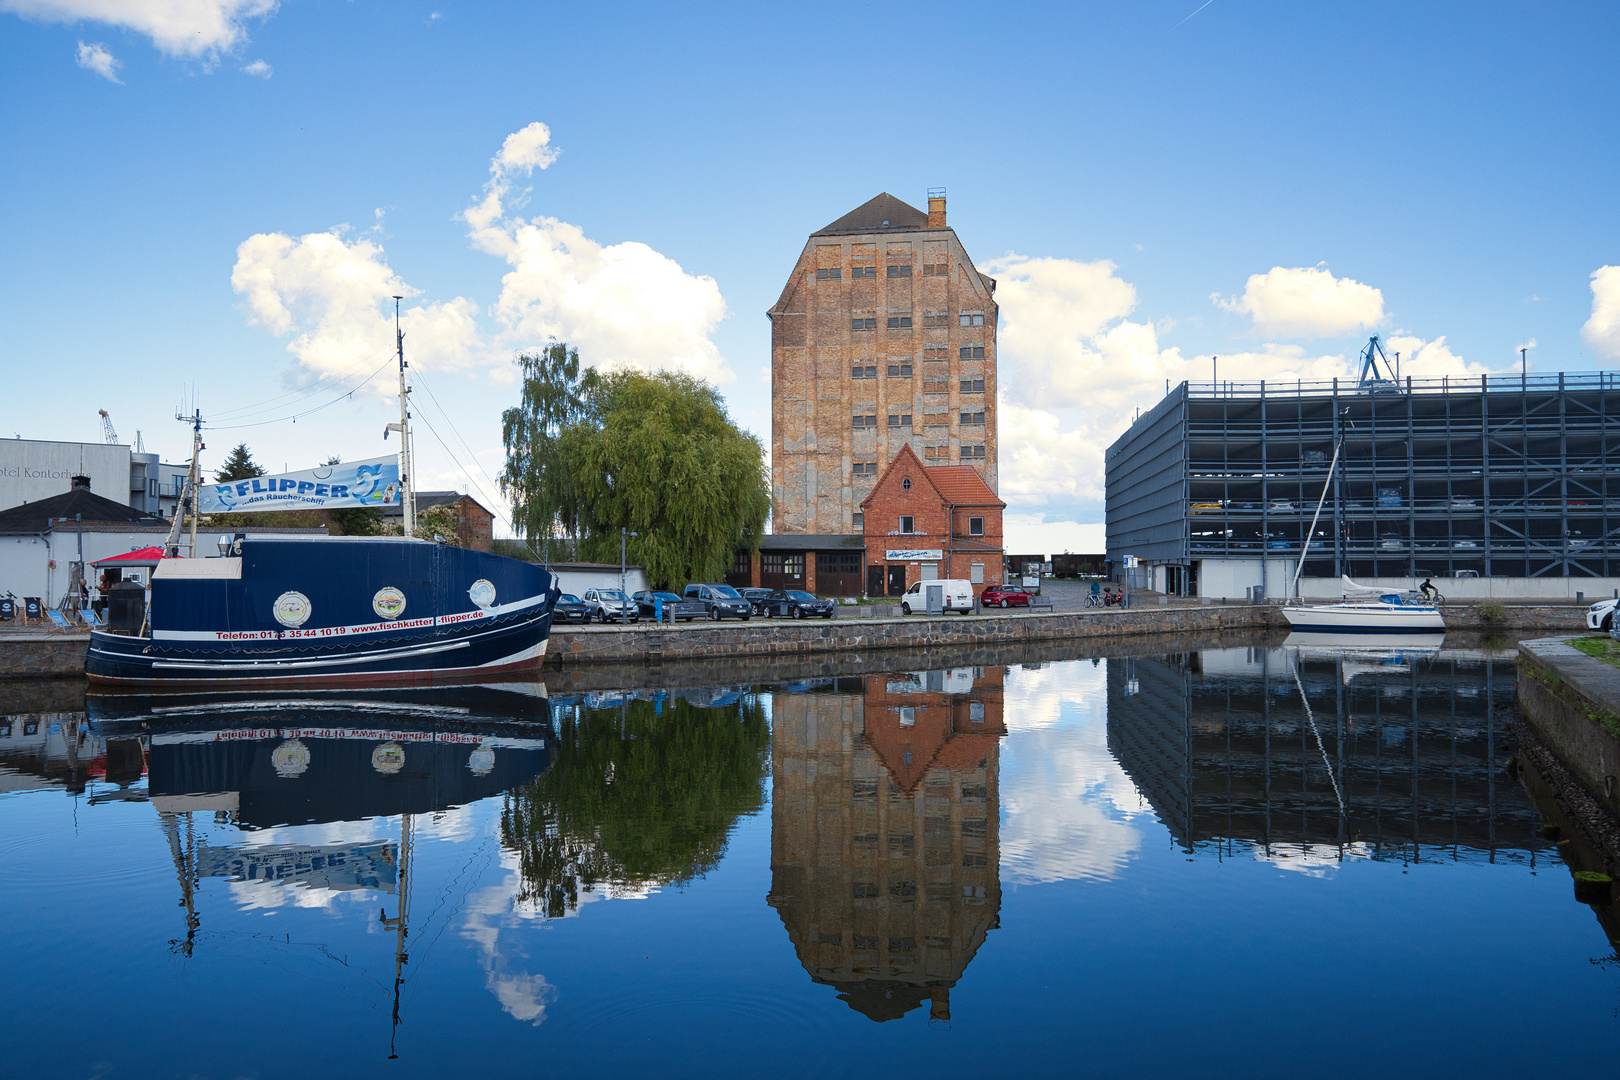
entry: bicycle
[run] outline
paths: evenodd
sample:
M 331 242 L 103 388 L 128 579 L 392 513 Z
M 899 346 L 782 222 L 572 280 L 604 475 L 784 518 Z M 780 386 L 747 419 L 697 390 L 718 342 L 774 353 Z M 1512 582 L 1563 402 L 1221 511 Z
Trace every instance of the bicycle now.
M 1436 589 L 1431 589 L 1426 592 L 1419 591 L 1418 595 L 1421 600 L 1436 607 L 1441 606 L 1446 602 L 1446 597 Z

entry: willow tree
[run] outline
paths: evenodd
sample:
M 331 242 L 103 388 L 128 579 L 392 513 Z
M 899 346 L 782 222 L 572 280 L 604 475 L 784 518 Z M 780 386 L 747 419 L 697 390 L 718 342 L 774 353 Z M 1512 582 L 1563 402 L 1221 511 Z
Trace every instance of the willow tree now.
M 732 422 L 716 389 L 686 374 L 620 371 L 580 381 L 582 402 L 579 418 L 563 427 L 555 441 L 555 460 L 569 486 L 561 502 L 562 516 L 577 523 L 584 557 L 606 562 L 619 560 L 622 530 L 626 535 L 629 561 L 644 568 L 654 588 L 680 588 L 685 582 L 720 580 L 728 570 L 738 546 L 756 546 L 770 506 L 770 490 L 761 441 Z
M 583 405 L 581 390 L 595 382 L 595 371 L 580 372 L 579 353 L 565 343 L 554 342 L 537 353 L 522 353 L 515 357 L 523 378 L 521 405 L 502 412 L 502 424 L 506 463 L 500 478 L 501 493 L 512 503 L 514 524 L 533 549 L 538 541 L 548 562 L 550 540 L 560 532 L 567 537 L 576 535 L 576 523 L 568 513 L 573 503 L 573 485 L 566 471 L 557 466 L 556 443 L 562 428 L 578 419 Z

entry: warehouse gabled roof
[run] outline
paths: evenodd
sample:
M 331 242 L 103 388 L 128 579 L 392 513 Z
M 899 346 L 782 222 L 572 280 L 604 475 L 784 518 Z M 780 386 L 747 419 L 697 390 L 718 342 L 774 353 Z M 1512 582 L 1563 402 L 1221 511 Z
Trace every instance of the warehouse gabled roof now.
M 888 231 L 909 231 L 928 227 L 928 214 L 884 192 L 811 235 L 813 236 Z

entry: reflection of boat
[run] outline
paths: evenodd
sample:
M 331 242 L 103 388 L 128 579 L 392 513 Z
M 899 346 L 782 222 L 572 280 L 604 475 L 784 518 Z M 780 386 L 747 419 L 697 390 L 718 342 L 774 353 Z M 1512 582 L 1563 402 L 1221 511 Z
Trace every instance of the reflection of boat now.
M 197 809 L 228 812 L 242 827 L 255 828 L 437 811 L 500 794 L 545 772 L 552 752 L 548 705 L 543 699 L 473 687 L 473 692 L 412 705 L 384 697 L 345 695 L 170 703 L 147 698 L 144 712 L 130 699 L 91 697 L 86 705 L 98 726 L 142 727 L 148 740 L 148 791 L 154 807 L 165 814 Z
M 1343 660 L 1369 664 L 1403 664 L 1417 659 L 1437 657 L 1444 642 L 1444 634 L 1440 630 L 1406 633 L 1334 633 L 1330 631 L 1292 632 L 1283 643 L 1284 647 L 1296 649 L 1302 658 L 1317 660 Z
M 1353 633 L 1387 633 L 1443 632 L 1446 627 L 1439 608 L 1430 604 L 1410 602 L 1398 594 L 1357 585 L 1346 577 L 1347 597 L 1340 603 L 1282 607 L 1282 611 L 1294 631 Z M 1348 594 L 1350 590 L 1377 594 L 1376 598 L 1352 599 Z

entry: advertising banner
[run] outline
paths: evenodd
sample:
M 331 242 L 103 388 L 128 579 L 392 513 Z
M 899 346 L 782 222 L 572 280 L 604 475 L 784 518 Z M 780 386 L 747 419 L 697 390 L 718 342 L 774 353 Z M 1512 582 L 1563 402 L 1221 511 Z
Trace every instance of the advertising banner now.
M 887 561 L 940 561 L 943 557 L 943 549 L 887 549 L 885 555 Z
M 400 502 L 399 462 L 395 456 L 357 462 L 318 467 L 311 470 L 259 477 L 229 483 L 201 485 L 198 510 L 203 514 L 283 510 L 327 509 L 398 506 Z

